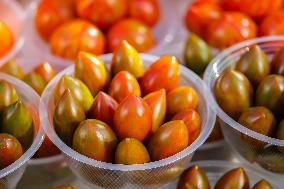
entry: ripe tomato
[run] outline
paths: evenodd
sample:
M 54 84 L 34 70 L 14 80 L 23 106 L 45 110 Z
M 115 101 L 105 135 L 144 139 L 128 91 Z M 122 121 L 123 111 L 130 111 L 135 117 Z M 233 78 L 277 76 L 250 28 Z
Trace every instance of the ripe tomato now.
M 36 28 L 40 35 L 43 39 L 48 40 L 52 34 L 54 30 L 62 24 L 71 19 L 75 16 L 74 5 L 72 0 L 41 0 L 41 1 L 38 6 L 35 15 L 35 24 Z
M 103 33 L 94 25 L 84 20 L 77 19 L 68 22 L 62 25 L 54 31 L 50 39 L 50 47 L 53 54 L 69 59 L 75 59 L 79 51 L 84 51 L 98 55 L 103 54 L 105 46 L 105 41 Z
M 8 27 L 4 22 L 0 21 L 0 39 L 1 43 L 0 48 L 0 57 L 4 56 L 9 51 L 10 51 L 14 44 L 14 38 L 13 34 Z
M 229 10 L 240 11 L 252 17 L 253 18 L 260 18 L 276 10 L 280 9 L 280 8 L 282 4 L 282 0 L 236 0 L 220 0 L 220 2 L 222 6 L 225 10 Z
M 261 23 L 259 27 L 259 34 L 260 36 L 273 35 L 283 35 L 284 33 L 284 12 L 282 9 L 281 11 L 277 11 L 272 13 L 265 18 L 264 19 Z
M 186 126 L 187 126 L 189 139 L 189 144 L 192 144 L 198 137 L 201 131 L 202 126 L 201 123 L 201 119 L 199 113 L 193 109 L 188 109 L 188 110 L 181 112 L 175 115 L 172 119 L 173 120 L 183 120 Z
M 152 126 L 152 119 L 151 110 L 147 103 L 141 98 L 136 96 L 132 94 L 128 96 L 120 103 L 115 112 L 113 120 L 113 128 L 117 136 L 120 140 L 122 140 L 126 138 L 134 138 L 140 140 L 138 141 L 143 141 L 150 135 Z
M 137 96 L 141 96 L 141 92 L 139 84 L 136 79 L 133 75 L 126 71 L 122 71 L 118 73 L 117 73 L 111 82 L 108 91 L 109 95 L 113 98 L 119 103 L 130 94 L 134 94 Z
M 87 19 L 91 21 L 99 27 L 104 29 L 108 27 L 115 22 L 124 17 L 127 13 L 127 0 L 76 0 L 76 9 L 78 16 L 84 19 Z
M 257 27 L 253 20 L 251 19 L 247 16 L 246 15 L 239 12 L 225 12 L 220 19 L 214 21 L 208 26 L 207 31 L 206 41 L 212 46 L 221 49 L 223 49 L 234 44 L 238 42 L 256 37 L 257 33 Z
M 118 22 L 112 26 L 109 30 L 107 34 L 107 41 L 108 49 L 111 53 L 112 52 L 119 46 L 122 40 L 127 40 L 136 50 L 140 52 L 144 52 L 150 49 L 154 46 L 155 42 L 151 29 L 146 25 L 139 21 L 134 19 L 125 19 Z
M 220 18 L 222 13 L 222 11 L 220 7 L 218 7 L 218 5 L 214 3 L 197 3 L 193 4 L 190 4 L 187 11 L 185 18 L 185 22 L 188 29 L 193 32 L 200 36 L 204 36 L 205 34 L 206 28 L 208 24 L 215 20 Z
M 146 24 L 149 26 L 154 26 L 157 22 L 159 18 L 160 12 L 159 6 L 157 1 L 155 0 L 130 0 L 129 3 L 129 13 L 130 17 L 137 19 Z
M 180 72 L 179 69 L 179 63 L 176 57 L 172 56 L 161 56 L 161 57 L 148 67 L 144 74 L 140 79 L 139 81 L 141 89 L 143 93 L 143 95 L 145 95 L 149 93 L 163 88 L 168 92 L 177 87 L 179 83 Z

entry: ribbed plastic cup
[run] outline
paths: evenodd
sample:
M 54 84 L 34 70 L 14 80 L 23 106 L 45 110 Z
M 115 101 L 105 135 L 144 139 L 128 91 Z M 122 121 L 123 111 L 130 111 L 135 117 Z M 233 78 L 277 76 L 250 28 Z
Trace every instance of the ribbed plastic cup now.
M 21 100 L 26 106 L 32 114 L 34 130 L 34 140 L 32 144 L 28 150 L 16 161 L 4 169 L 0 170 L 0 188 L 7 189 L 12 189 L 16 187 L 16 185 L 22 176 L 24 172 L 27 165 L 28 160 L 33 156 L 41 144 L 44 137 L 44 133 L 40 126 L 38 108 L 40 99 L 34 90 L 27 85 L 23 82 L 15 78 L 5 74 L 0 73 L 0 80 L 4 80 L 8 82 L 13 85 L 17 93 Z
M 13 48 L 5 55 L 4 56 L 0 58 L 0 66 L 4 64 L 9 59 L 17 54 L 23 45 L 25 40 L 24 34 L 24 30 L 25 22 L 26 15 L 23 9 L 16 0 L 1 0 L 0 3 L 0 20 L 4 22 L 9 28 L 12 32 L 14 36 L 15 40 Z
M 190 85 L 195 89 L 199 97 L 199 102 L 198 111 L 201 117 L 203 126 L 200 135 L 193 144 L 182 151 L 168 158 L 159 161 L 137 165 L 124 165 L 107 163 L 94 160 L 78 153 L 66 145 L 56 134 L 53 127 L 53 115 L 55 107 L 53 99 L 53 92 L 57 83 L 64 74 L 73 75 L 74 70 L 74 66 L 72 65 L 57 75 L 49 84 L 46 88 L 41 97 L 40 110 L 41 123 L 47 135 L 51 140 L 63 153 L 68 165 L 75 174 L 84 182 L 93 187 L 118 188 L 125 187 L 134 188 L 132 187 L 143 188 L 156 188 L 165 184 L 171 181 L 180 175 L 181 171 L 185 168 L 187 168 L 194 153 L 205 141 L 208 137 L 213 127 L 215 120 L 215 114 L 210 109 L 206 97 L 208 93 L 206 87 L 200 78 L 192 72 L 181 65 L 180 64 L 181 80 L 181 85 Z M 153 63 L 158 57 L 141 53 L 141 57 L 146 67 Z M 100 57 L 109 69 L 112 56 L 111 54 Z
M 272 56 L 280 47 L 284 46 L 284 36 L 274 36 L 272 37 L 264 37 L 246 41 L 235 45 L 225 50 L 217 56 L 214 59 L 207 68 L 204 75 L 204 80 L 210 90 L 207 96 L 210 104 L 222 121 L 221 126 L 225 139 L 227 142 L 241 159 L 248 163 L 252 166 L 261 167 L 273 172 L 277 172 L 280 174 L 273 174 L 273 177 L 278 176 L 283 179 L 284 171 L 284 154 L 279 151 L 280 147 L 284 148 L 284 140 L 280 140 L 257 133 L 241 125 L 223 111 L 216 101 L 214 91 L 215 82 L 220 75 L 226 68 L 234 66 L 236 61 L 240 58 L 241 55 L 247 51 L 250 46 L 257 45 L 261 47 L 268 56 L 270 60 Z M 242 136 L 248 136 L 263 142 L 265 145 L 258 145 L 249 143 L 244 140 Z
M 152 28 L 153 34 L 156 41 L 155 47 L 149 50 L 149 53 L 153 54 L 160 55 L 164 54 L 165 50 L 174 40 L 175 36 L 177 32 L 176 28 L 177 25 L 174 18 L 174 11 L 172 11 L 172 6 L 173 2 L 170 0 L 158 0 L 160 6 L 161 12 L 160 18 L 158 23 Z M 31 3 L 27 9 L 27 25 L 26 29 L 27 37 L 34 46 L 34 50 L 36 51 L 48 60 L 53 61 L 62 62 L 62 65 L 66 65 L 68 66 L 73 62 L 71 61 L 55 55 L 50 51 L 49 44 L 42 39 L 39 35 L 35 27 L 34 18 L 35 11 L 38 5 L 40 0 L 36 0 Z
M 217 182 L 219 178 L 227 172 L 233 169 L 240 167 L 244 168 L 249 178 L 251 188 L 255 183 L 256 183 L 261 180 L 264 179 L 270 182 L 274 189 L 282 189 L 284 185 L 280 183 L 275 180 L 272 179 L 266 175 L 260 172 L 258 172 L 250 167 L 243 163 L 217 160 L 208 160 L 206 161 L 194 161 L 190 163 L 190 166 L 197 165 L 201 167 L 205 171 L 209 181 L 211 188 L 213 188 Z M 179 181 L 176 181 L 176 182 L 169 186 L 162 189 L 169 189 L 176 188 L 177 182 Z

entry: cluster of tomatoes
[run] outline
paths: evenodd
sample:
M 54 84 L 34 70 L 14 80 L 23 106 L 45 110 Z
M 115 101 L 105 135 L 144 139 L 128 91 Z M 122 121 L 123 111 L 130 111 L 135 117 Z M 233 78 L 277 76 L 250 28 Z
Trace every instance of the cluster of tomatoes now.
M 37 8 L 35 15 L 35 24 L 38 32 L 42 38 L 49 42 L 51 51 L 56 55 L 69 59 L 75 59 L 79 51 L 86 51 L 98 55 L 107 52 L 113 52 L 122 40 L 126 40 L 139 51 L 143 52 L 148 50 L 154 46 L 155 41 L 150 27 L 154 26 L 157 22 L 159 18 L 159 6 L 156 0 L 114 0 L 110 1 L 102 0 L 41 0 Z
M 206 0 L 198 0 L 189 6 L 185 18 L 185 22 L 188 29 L 201 37 L 211 46 L 219 49 L 223 49 L 236 43 L 259 36 L 276 35 L 284 34 L 284 11 L 282 8 L 282 0 Z
M 198 106 L 198 96 L 195 90 L 189 86 L 179 86 L 180 77 L 179 64 L 178 60 L 174 57 L 170 56 L 163 56 L 154 62 L 144 71 L 144 65 L 137 51 L 127 42 L 123 41 L 113 55 L 111 67 L 111 73 L 109 73 L 103 61 L 91 54 L 84 52 L 80 52 L 75 63 L 74 76 L 64 75 L 58 82 L 54 90 L 54 98 L 56 106 L 53 118 L 54 128 L 58 136 L 68 145 L 78 152 L 93 159 L 106 162 L 112 162 L 122 164 L 137 164 L 160 160 L 176 154 L 187 147 L 198 138 L 201 128 L 201 118 L 196 110 Z
M 240 58 L 235 64 L 235 69 L 226 69 L 218 78 L 214 90 L 217 102 L 225 112 L 245 127 L 249 129 L 264 135 L 282 140 L 284 139 L 284 77 L 284 47 L 281 48 L 274 54 L 271 62 L 269 61 L 268 56 L 259 46 L 256 45 L 249 48 Z M 262 147 L 266 144 L 259 140 L 243 135 L 242 137 L 248 142 L 255 146 Z M 283 153 L 283 147 L 279 147 L 279 151 Z

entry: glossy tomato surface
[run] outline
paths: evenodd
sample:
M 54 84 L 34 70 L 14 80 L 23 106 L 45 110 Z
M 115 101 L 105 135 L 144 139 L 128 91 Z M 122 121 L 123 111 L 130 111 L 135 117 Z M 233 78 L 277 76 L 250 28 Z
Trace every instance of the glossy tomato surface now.
M 140 52 L 144 52 L 151 49 L 154 45 L 155 44 L 155 40 L 151 30 L 148 26 L 139 21 L 134 19 L 128 18 L 117 22 L 111 26 L 107 33 L 107 42 L 108 50 L 109 52 L 113 52 L 120 44 L 122 40 L 127 40 L 136 50 Z
M 127 13 L 127 0 L 76 0 L 76 9 L 78 16 L 84 19 L 86 19 L 92 22 L 101 28 L 106 28 L 120 19 L 124 17 Z
M 0 20 L 0 39 L 1 43 L 0 48 L 0 57 L 4 56 L 7 53 L 11 50 L 14 44 L 14 38 L 13 34 L 6 24 Z
M 273 12 L 265 18 L 264 18 L 259 27 L 259 34 L 260 36 L 275 35 L 283 35 L 284 33 L 284 11 L 282 10 L 274 12 Z
M 137 19 L 146 24 L 149 26 L 154 26 L 157 22 L 159 18 L 160 14 L 159 4 L 158 4 L 157 0 L 129 0 L 129 13 L 130 17 Z
M 75 59 L 79 51 L 84 51 L 98 55 L 103 54 L 105 49 L 105 41 L 103 33 L 94 25 L 89 22 L 79 19 L 75 19 L 64 24 L 57 28 L 52 35 L 50 39 L 50 48 L 53 54 L 69 59 Z
M 197 35 L 205 37 L 206 28 L 211 22 L 220 18 L 222 13 L 222 10 L 217 4 L 213 3 L 195 3 L 189 5 L 185 18 L 185 22 L 188 29 L 192 32 L 196 33 Z
M 42 38 L 48 41 L 54 30 L 62 24 L 71 19 L 74 18 L 75 14 L 74 5 L 73 0 L 41 0 L 36 10 L 35 17 L 35 25 L 38 32 Z
M 218 19 L 210 23 L 210 24 L 207 29 L 206 41 L 212 46 L 217 48 L 219 49 L 223 49 L 232 45 L 239 42 L 256 37 L 257 33 L 257 27 L 253 20 L 251 18 L 240 12 L 226 12 Z

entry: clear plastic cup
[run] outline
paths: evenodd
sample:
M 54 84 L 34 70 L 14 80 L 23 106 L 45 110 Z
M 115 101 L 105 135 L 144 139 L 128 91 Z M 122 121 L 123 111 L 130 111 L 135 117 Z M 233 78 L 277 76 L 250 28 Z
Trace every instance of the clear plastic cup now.
M 251 188 L 255 183 L 256 183 L 262 179 L 265 179 L 270 182 L 274 189 L 282 189 L 283 187 L 283 182 L 282 184 L 271 178 L 261 172 L 258 172 L 250 167 L 243 163 L 237 162 L 224 161 L 216 160 L 209 160 L 205 161 L 194 161 L 190 163 L 190 166 L 197 165 L 203 168 L 208 178 L 211 188 L 213 188 L 217 182 L 220 177 L 230 170 L 240 167 L 244 168 L 249 178 Z M 176 181 L 176 182 L 162 189 L 169 189 L 176 188 L 177 182 L 179 181 Z
M 271 37 L 264 37 L 246 41 L 233 46 L 225 50 L 217 56 L 212 61 L 205 71 L 204 78 L 205 83 L 209 86 L 210 92 L 208 93 L 208 97 L 210 104 L 222 121 L 221 126 L 225 140 L 240 157 L 250 165 L 259 167 L 260 166 L 272 172 L 278 172 L 278 174 L 272 174 L 275 177 L 283 178 L 284 172 L 284 154 L 279 151 L 279 147 L 284 147 L 284 140 L 280 140 L 257 133 L 241 125 L 236 121 L 225 113 L 215 100 L 214 87 L 216 81 L 219 76 L 226 68 L 234 66 L 234 64 L 240 57 L 243 53 L 247 51 L 249 46 L 256 45 L 261 47 L 268 56 L 270 60 L 272 56 L 280 47 L 284 46 L 284 36 L 275 36 Z M 265 145 L 258 145 L 249 143 L 242 139 L 242 135 L 248 136 L 260 141 L 264 142 Z
M 15 39 L 15 43 L 12 49 L 5 55 L 1 58 L 0 59 L 0 66 L 4 64 L 9 59 L 17 54 L 23 45 L 25 40 L 24 33 L 25 20 L 26 16 L 25 12 L 19 3 L 15 0 L 1 0 L 0 3 L 0 20 L 4 22 L 11 30 L 13 34 Z
M 174 11 L 171 10 L 173 1 L 169 0 L 158 0 L 160 7 L 161 11 L 160 20 L 152 29 L 155 40 L 156 38 L 156 43 L 155 47 L 149 50 L 149 53 L 154 54 L 160 55 L 164 54 L 164 53 L 168 46 L 170 46 L 174 39 L 177 32 L 176 28 L 177 25 L 174 18 Z M 27 36 L 28 40 L 32 43 L 35 48 L 33 49 L 36 51 L 42 56 L 51 61 L 56 61 L 61 63 L 66 66 L 71 65 L 72 61 L 60 57 L 53 54 L 50 50 L 48 43 L 41 38 L 38 33 L 35 27 L 34 21 L 34 17 L 35 11 L 40 0 L 36 0 L 30 4 L 27 9 L 27 21 L 28 21 L 26 29 Z
M 24 103 L 31 113 L 33 118 L 34 133 L 35 133 L 33 142 L 29 149 L 16 161 L 4 169 L 0 170 L 0 188 L 8 189 L 12 189 L 16 187 L 16 185 L 22 176 L 24 172 L 27 165 L 28 160 L 32 157 L 42 143 L 44 137 L 44 133 L 40 126 L 40 122 L 39 118 L 38 107 L 40 99 L 36 92 L 23 82 L 15 78 L 5 74 L 0 73 L 0 80 L 5 80 L 12 84 L 16 90 L 19 96 L 23 103 Z
M 28 165 L 24 174 L 20 182 L 20 188 L 27 188 L 31 189 L 38 188 L 43 188 L 49 184 L 56 182 L 58 184 L 60 184 L 74 180 L 74 176 L 68 167 L 67 167 L 62 154 L 53 156 L 40 158 L 32 158 L 28 161 Z M 18 65 L 20 65 L 24 72 L 26 74 L 33 70 L 36 66 L 44 62 L 44 61 L 48 61 L 55 68 L 58 73 L 65 68 L 61 63 L 62 62 L 54 61 L 52 62 L 42 57 L 38 56 L 34 57 L 33 55 L 34 53 L 27 43 L 25 43 L 23 48 L 19 52 L 16 56 L 12 57 Z M 40 172 L 42 174 L 37 174 Z M 46 187 L 49 188 L 51 187 Z
M 201 115 L 203 128 L 200 135 L 193 144 L 175 155 L 159 161 L 138 165 L 121 165 L 102 162 L 91 159 L 78 153 L 66 145 L 56 134 L 53 127 L 53 114 L 55 107 L 53 99 L 53 93 L 55 85 L 64 74 L 72 75 L 75 67 L 72 65 L 57 75 L 49 84 L 43 93 L 41 98 L 40 109 L 41 123 L 47 135 L 51 140 L 63 153 L 68 165 L 75 174 L 78 177 L 92 187 L 101 187 L 116 188 L 125 187 L 156 188 L 169 182 L 179 176 L 182 170 L 187 167 L 194 153 L 206 140 L 212 130 L 215 119 L 215 114 L 210 109 L 206 98 L 207 90 L 201 79 L 191 71 L 180 65 L 181 77 L 181 85 L 190 85 L 195 89 L 199 96 L 199 102 L 198 111 Z M 146 67 L 153 63 L 158 57 L 141 53 L 141 57 Z M 101 57 L 106 64 L 109 69 L 112 56 L 113 55 L 109 54 Z

